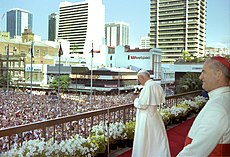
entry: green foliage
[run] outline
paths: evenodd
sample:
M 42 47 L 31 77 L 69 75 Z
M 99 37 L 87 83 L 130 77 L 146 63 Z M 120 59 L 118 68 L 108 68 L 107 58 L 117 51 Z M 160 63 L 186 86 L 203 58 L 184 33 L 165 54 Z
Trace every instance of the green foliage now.
M 199 63 L 204 62 L 206 58 L 204 57 L 197 57 L 195 56 L 194 58 L 189 61 L 192 63 Z
M 180 93 L 192 91 L 202 89 L 202 83 L 199 79 L 199 74 L 195 73 L 187 73 L 181 78 L 180 79 L 177 86 L 176 87 L 176 93 Z
M 183 56 L 183 60 L 186 62 L 188 62 L 192 60 L 191 55 L 189 52 L 185 51 L 183 51 L 182 54 Z
M 178 108 L 182 108 L 183 109 L 181 115 L 182 116 L 187 116 L 187 115 L 189 111 L 190 110 L 188 105 L 184 104 L 177 104 L 176 107 Z
M 125 125 L 125 131 L 127 135 L 127 139 L 132 140 L 134 139 L 135 126 L 135 122 L 126 122 Z
M 169 125 L 169 124 L 171 120 L 171 116 L 172 116 L 169 110 L 168 109 L 160 108 L 159 111 L 164 123 L 166 126 Z
M 68 85 L 69 87 L 70 81 L 69 83 L 70 80 L 68 75 L 61 75 L 60 78 L 60 90 L 63 92 L 68 90 Z M 56 77 L 55 78 L 52 82 L 50 86 L 56 90 L 58 90 L 58 86 L 59 82 L 58 84 L 59 80 L 59 77 L 58 76 Z
M 95 152 L 100 153 L 104 153 L 106 150 L 107 142 L 104 136 L 105 135 L 94 135 L 90 137 L 91 140 L 93 144 L 95 144 L 97 148 L 97 151 Z
M 9 82 L 9 84 L 12 80 L 11 76 L 12 75 L 8 74 L 8 78 L 6 74 L 5 74 L 1 76 L 0 77 L 0 87 L 6 87 L 7 85 L 7 77 Z

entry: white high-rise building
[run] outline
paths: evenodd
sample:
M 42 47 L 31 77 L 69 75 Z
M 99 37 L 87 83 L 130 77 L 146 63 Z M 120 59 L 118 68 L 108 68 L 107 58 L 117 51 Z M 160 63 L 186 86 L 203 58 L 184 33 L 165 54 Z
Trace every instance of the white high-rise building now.
M 192 56 L 197 56 L 201 55 L 205 53 L 205 46 L 206 38 L 205 40 L 206 32 L 206 6 L 207 0 L 151 0 L 150 3 L 150 46 L 153 48 L 160 48 L 163 53 L 162 58 L 162 62 L 173 62 L 178 59 L 182 57 L 182 52 L 185 51 L 189 52 Z
M 140 39 L 140 43 L 139 48 L 142 49 L 149 49 L 150 47 L 150 37 L 149 36 L 147 37 L 141 37 Z
M 10 32 L 10 37 L 13 38 L 17 36 L 21 36 L 24 31 L 24 29 L 29 29 L 32 33 L 32 24 L 33 20 L 32 15 L 29 11 L 18 8 L 16 8 L 9 10 L 7 13 L 7 32 Z
M 59 23 L 58 38 L 61 39 L 65 39 L 69 41 L 70 43 L 70 53 L 73 54 L 84 54 L 85 57 L 92 49 L 96 50 L 99 50 L 99 48 L 103 43 L 105 34 L 104 30 L 105 18 L 105 8 L 103 4 L 102 5 L 102 0 L 87 0 L 83 2 L 78 2 L 74 3 L 65 1 L 66 2 L 61 2 L 59 8 Z
M 115 47 L 119 45 L 126 46 L 124 45 L 129 45 L 130 37 L 130 25 L 128 23 L 122 22 L 109 22 L 111 23 L 106 23 L 105 26 L 106 45 L 109 46 Z

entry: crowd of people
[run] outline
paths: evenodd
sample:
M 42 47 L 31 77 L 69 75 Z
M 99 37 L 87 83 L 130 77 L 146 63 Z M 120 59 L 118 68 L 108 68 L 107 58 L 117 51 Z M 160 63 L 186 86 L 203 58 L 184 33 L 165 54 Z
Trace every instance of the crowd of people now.
M 39 91 L 33 91 L 31 95 L 29 92 L 17 91 L 18 92 L 12 91 L 7 92 L 1 91 L 0 94 L 0 118 L 1 122 L 0 125 L 0 129 L 7 128 L 15 126 L 28 124 L 41 121 L 44 121 L 56 118 L 70 115 L 74 115 L 85 112 L 95 110 L 116 106 L 133 103 L 131 97 L 132 93 L 110 94 L 105 93 L 97 95 L 82 94 L 78 95 L 74 94 L 60 94 L 60 100 L 58 100 L 56 95 L 49 92 Z M 36 130 L 33 132 L 26 132 L 21 135 L 23 137 L 23 141 L 28 139 L 39 138 L 41 137 L 41 131 Z M 8 149 L 8 138 L 3 136 L 0 140 L 0 149 Z M 85 122 L 83 121 L 79 121 L 78 124 L 66 124 L 66 128 L 72 127 L 78 125 L 83 126 Z M 22 140 L 20 135 L 15 135 L 13 139 L 13 143 L 18 143 Z M 61 135 L 57 135 L 57 139 L 62 139 Z M 50 130 L 50 137 L 52 134 Z M 49 131 L 46 132 L 49 134 Z
M 32 97 L 26 92 L 19 91 L 17 92 L 10 91 L 7 93 L 2 91 L 0 94 L 0 117 L 1 121 L 0 125 L 0 129 L 20 125 L 22 125 L 35 122 L 47 120 L 65 116 L 72 115 L 93 110 L 103 109 L 104 108 L 132 103 L 131 97 L 132 93 L 126 93 L 118 95 L 119 94 L 113 95 L 92 95 L 91 99 L 93 103 L 90 103 L 90 95 L 83 94 L 79 95 L 63 94 L 62 93 L 59 104 L 57 99 L 53 99 L 50 95 L 42 91 L 33 91 Z

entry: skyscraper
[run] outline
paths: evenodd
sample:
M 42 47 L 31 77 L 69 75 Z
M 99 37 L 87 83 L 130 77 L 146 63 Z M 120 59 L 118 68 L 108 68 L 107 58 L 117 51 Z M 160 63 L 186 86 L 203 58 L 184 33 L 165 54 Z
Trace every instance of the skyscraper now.
M 25 28 L 30 29 L 31 32 L 32 30 L 32 23 L 33 19 L 32 14 L 28 11 L 22 9 L 16 8 L 14 9 L 12 9 L 7 12 L 7 32 L 10 32 L 10 37 L 12 38 L 16 36 L 21 36 L 21 35 L 24 31 Z
M 191 55 L 195 56 L 203 54 L 205 50 L 205 35 L 206 29 L 205 31 L 206 23 L 206 0 L 151 0 L 150 11 L 150 47 L 154 47 L 162 49 L 163 53 L 162 60 L 164 62 L 173 62 L 177 59 L 182 57 L 182 52 L 185 51 L 189 52 Z
M 57 13 L 53 13 L 49 15 L 48 20 L 49 20 L 48 23 L 48 40 L 51 41 L 55 41 L 58 37 L 58 32 L 59 18 L 59 14 Z
M 126 46 L 124 45 L 129 45 L 130 35 L 130 27 L 128 23 L 122 22 L 109 22 L 111 23 L 106 23 L 105 26 L 106 45 L 108 46 L 112 46 L 114 47 L 119 45 Z
M 59 23 L 58 38 L 68 40 L 70 43 L 70 53 L 75 54 L 82 54 L 86 55 L 87 54 L 91 51 L 93 46 L 94 51 L 95 50 L 99 50 L 99 46 L 101 46 L 103 42 L 105 33 L 104 30 L 105 12 L 105 8 L 103 4 L 102 5 L 102 0 L 85 0 L 87 1 L 73 3 L 65 1 L 65 2 L 60 3 L 59 10 Z

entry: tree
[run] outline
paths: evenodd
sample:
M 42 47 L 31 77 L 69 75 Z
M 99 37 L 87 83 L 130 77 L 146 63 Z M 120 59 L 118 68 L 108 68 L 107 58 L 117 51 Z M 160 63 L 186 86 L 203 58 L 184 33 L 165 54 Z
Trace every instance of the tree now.
M 8 79 L 9 85 L 11 81 L 12 83 L 12 78 L 10 74 L 8 74 L 8 78 L 6 74 L 4 74 L 4 75 L 0 77 L 0 87 L 7 87 L 7 77 Z
M 60 90 L 63 92 L 67 91 L 70 83 L 70 81 L 69 83 L 70 79 L 68 75 L 61 75 L 60 78 Z M 58 86 L 59 78 L 57 75 L 52 82 L 50 86 L 56 90 L 58 90 Z
M 176 87 L 176 93 L 180 93 L 192 91 L 202 89 L 202 83 L 199 79 L 199 74 L 195 73 L 186 73 L 184 76 L 179 79 L 178 84 Z
M 186 51 L 183 51 L 183 53 L 182 51 L 183 59 L 186 63 L 187 62 L 191 61 L 192 58 L 190 53 Z

